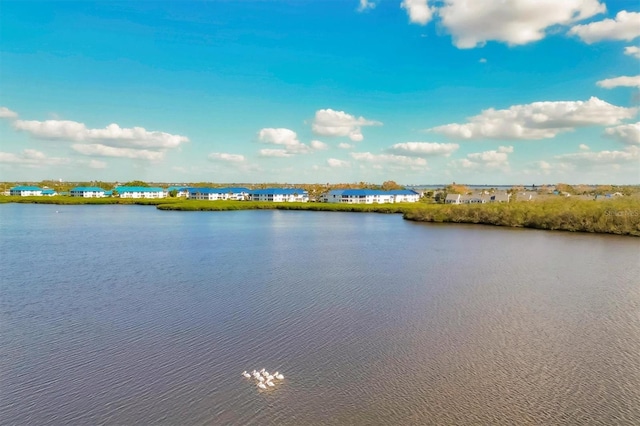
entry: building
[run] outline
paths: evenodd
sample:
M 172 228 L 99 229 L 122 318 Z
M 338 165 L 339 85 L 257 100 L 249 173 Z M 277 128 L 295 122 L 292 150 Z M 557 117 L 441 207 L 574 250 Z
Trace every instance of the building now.
M 264 189 L 252 190 L 249 193 L 250 199 L 253 201 L 286 202 L 308 202 L 309 200 L 308 192 L 299 188 L 268 188 Z
M 342 193 L 346 190 L 342 189 L 334 189 L 336 190 L 331 190 L 321 195 L 321 201 L 327 203 L 340 203 L 342 198 Z
M 17 186 L 10 189 L 10 196 L 42 196 L 43 189 L 39 187 L 35 186 Z
M 186 187 L 185 187 L 172 186 L 168 187 L 166 192 L 169 194 L 173 191 L 176 191 L 176 196 L 179 197 L 188 197 L 188 193 L 190 188 Z
M 59 194 L 54 190 L 54 189 L 46 188 L 42 190 L 42 196 L 54 196 Z
M 461 204 L 461 195 L 459 194 L 447 194 L 446 198 L 445 199 L 445 204 Z
M 70 190 L 70 197 L 97 198 L 101 198 L 105 196 L 105 190 L 101 188 L 97 187 L 84 187 L 80 186 L 74 188 Z
M 368 189 L 347 189 L 342 192 L 341 203 L 354 204 L 376 204 L 393 203 L 395 199 L 394 195 L 387 191 L 374 190 Z
M 163 189 L 159 187 L 151 187 L 129 186 L 121 186 L 115 188 L 115 191 L 120 198 L 142 198 L 151 199 L 166 198 L 167 194 Z
M 227 187 L 225 188 L 188 188 L 187 195 L 188 199 L 203 200 L 234 200 L 239 201 L 248 199 L 250 191 L 246 188 L 238 187 Z
M 490 196 L 490 198 L 489 202 L 506 203 L 510 201 L 511 194 L 510 194 L 505 191 L 503 192 L 498 192 Z
M 413 190 L 408 190 L 392 190 L 387 192 L 394 196 L 394 203 L 400 203 L 404 202 L 407 203 L 411 203 L 418 202 L 421 196 L 419 193 Z

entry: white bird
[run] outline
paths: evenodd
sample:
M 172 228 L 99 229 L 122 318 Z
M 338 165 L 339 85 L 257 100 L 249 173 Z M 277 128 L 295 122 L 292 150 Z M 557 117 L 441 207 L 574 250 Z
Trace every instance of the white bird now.
M 269 376 L 269 372 L 267 371 L 263 371 L 262 374 L 264 377 L 268 377 Z
M 277 372 L 275 374 L 275 378 L 279 380 L 283 380 L 284 378 L 285 377 L 281 374 Z
M 258 387 L 262 389 L 266 389 L 266 387 L 264 383 L 260 382 L 257 385 Z
M 266 377 L 268 381 L 272 381 L 274 378 L 274 376 L 273 375 L 269 375 Z
M 273 382 L 269 381 L 267 381 L 266 384 L 271 387 L 275 386 Z
M 260 382 L 264 382 L 266 380 L 261 376 L 260 376 L 256 379 Z
M 245 371 L 241 374 L 246 378 L 250 378 L 252 376 L 246 371 Z

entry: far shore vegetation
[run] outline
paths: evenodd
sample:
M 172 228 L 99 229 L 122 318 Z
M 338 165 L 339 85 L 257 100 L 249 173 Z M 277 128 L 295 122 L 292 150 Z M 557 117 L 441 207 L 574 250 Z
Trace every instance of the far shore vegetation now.
M 604 185 L 599 192 L 616 191 L 624 195 L 609 199 L 598 198 L 598 192 L 585 197 L 561 195 L 548 197 L 535 201 L 520 201 L 514 196 L 509 203 L 492 203 L 455 205 L 443 203 L 446 193 L 463 193 L 467 189 L 459 185 L 449 185 L 441 190 L 427 191 L 419 203 L 374 204 L 349 204 L 316 202 L 300 203 L 284 203 L 241 201 L 201 201 L 169 196 L 161 199 L 138 199 L 111 197 L 99 198 L 84 198 L 61 195 L 45 197 L 0 196 L 0 203 L 27 203 L 69 205 L 100 205 L 111 204 L 156 206 L 159 210 L 188 211 L 218 211 L 264 209 L 386 213 L 391 214 L 402 214 L 405 219 L 421 222 L 482 224 L 499 226 L 595 233 L 602 233 L 633 236 L 640 236 L 640 187 L 634 186 L 613 187 Z

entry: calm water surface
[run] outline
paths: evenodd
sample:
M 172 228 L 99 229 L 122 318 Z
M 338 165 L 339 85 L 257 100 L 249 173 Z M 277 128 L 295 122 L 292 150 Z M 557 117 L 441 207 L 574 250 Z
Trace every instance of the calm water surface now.
M 412 425 L 437 424 L 640 424 L 640 240 L 634 238 L 469 226 L 421 224 L 404 221 L 397 215 L 279 211 L 252 211 L 201 213 L 162 212 L 146 206 L 64 206 L 0 204 L 0 424 L 130 424 L 205 425 L 238 424 L 319 425 L 323 424 Z M 263 367 L 287 376 L 276 388 L 262 391 L 239 373 Z

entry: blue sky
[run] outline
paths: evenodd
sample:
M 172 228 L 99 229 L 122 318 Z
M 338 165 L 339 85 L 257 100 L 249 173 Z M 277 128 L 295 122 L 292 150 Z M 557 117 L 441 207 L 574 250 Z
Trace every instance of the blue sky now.
M 0 181 L 36 181 L 44 179 L 125 181 L 135 179 L 166 182 L 322 183 L 395 181 L 402 184 L 463 182 L 476 184 L 587 183 L 640 184 L 640 3 L 635 0 L 486 0 L 475 2 L 456 0 L 199 1 L 73 2 L 4 1 L 0 5 Z

